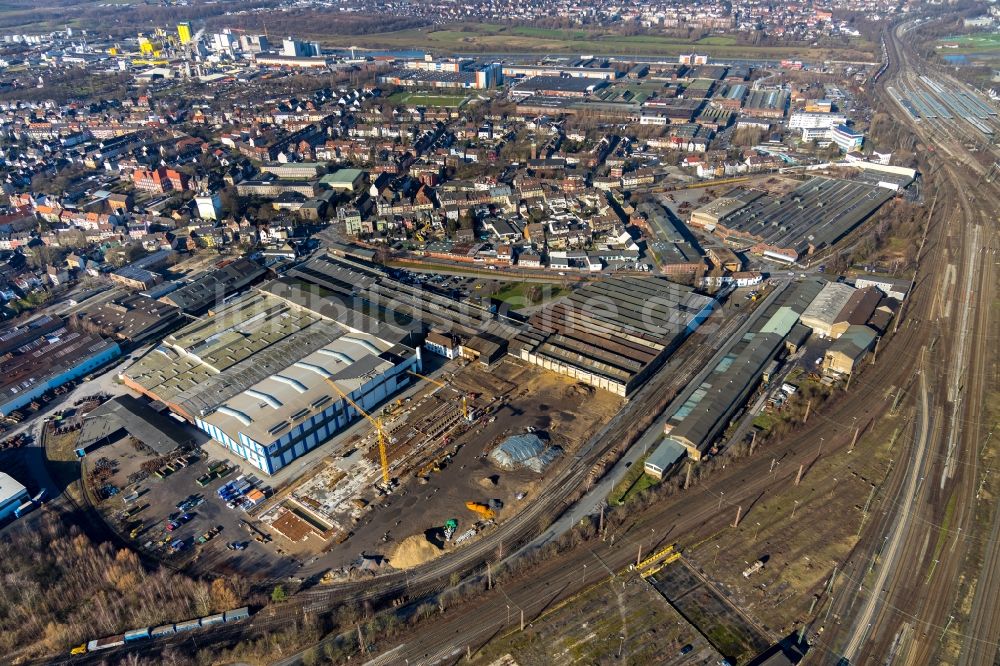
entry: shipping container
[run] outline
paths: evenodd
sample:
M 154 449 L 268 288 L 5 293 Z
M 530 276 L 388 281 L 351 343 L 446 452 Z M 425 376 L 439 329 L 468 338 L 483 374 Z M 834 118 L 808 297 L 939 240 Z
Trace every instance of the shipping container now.
M 226 623 L 244 620 L 249 617 L 249 610 L 247 606 L 224 613 Z
M 175 625 L 176 632 L 180 633 L 180 632 L 192 630 L 199 628 L 201 626 L 200 619 L 197 619 L 180 622 Z
M 225 622 L 223 613 L 219 613 L 219 614 L 208 616 L 201 619 L 201 626 L 205 627 L 211 626 Z
M 151 637 L 156 638 L 172 635 L 176 633 L 175 628 L 173 624 L 167 624 L 169 625 L 164 625 L 153 628 L 150 633 Z
M 247 498 L 251 506 L 255 506 L 260 503 L 264 501 L 265 497 L 264 493 L 259 490 L 255 489 L 246 495 Z
M 129 631 L 124 634 L 124 642 L 130 642 L 150 638 L 150 628 L 142 628 Z

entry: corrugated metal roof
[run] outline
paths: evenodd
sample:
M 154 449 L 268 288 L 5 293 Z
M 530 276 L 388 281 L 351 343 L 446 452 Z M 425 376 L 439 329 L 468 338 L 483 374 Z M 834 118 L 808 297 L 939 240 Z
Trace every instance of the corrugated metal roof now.
M 645 465 L 652 467 L 660 471 L 664 471 L 686 455 L 687 450 L 682 444 L 671 438 L 666 438 L 661 442 L 647 458 Z
M 778 310 L 760 329 L 760 333 L 776 333 L 783 336 L 787 335 L 798 321 L 799 317 L 797 313 L 787 306 L 782 306 Z

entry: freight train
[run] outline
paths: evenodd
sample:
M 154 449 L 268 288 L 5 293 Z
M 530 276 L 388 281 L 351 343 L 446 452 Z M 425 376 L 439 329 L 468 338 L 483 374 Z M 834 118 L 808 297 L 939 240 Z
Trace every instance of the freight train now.
M 83 654 L 122 646 L 126 644 L 142 641 L 167 637 L 178 633 L 246 620 L 250 614 L 248 606 L 233 610 L 177 623 L 131 630 L 121 634 L 93 640 L 72 649 L 71 654 Z

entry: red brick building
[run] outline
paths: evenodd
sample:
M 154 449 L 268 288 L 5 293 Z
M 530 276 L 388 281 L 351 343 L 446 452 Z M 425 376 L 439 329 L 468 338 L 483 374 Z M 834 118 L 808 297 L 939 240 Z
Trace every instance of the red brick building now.
M 185 192 L 188 188 L 188 176 L 175 170 L 161 167 L 154 170 L 139 169 L 133 172 L 133 183 L 136 189 L 148 192 L 160 194 L 172 190 Z

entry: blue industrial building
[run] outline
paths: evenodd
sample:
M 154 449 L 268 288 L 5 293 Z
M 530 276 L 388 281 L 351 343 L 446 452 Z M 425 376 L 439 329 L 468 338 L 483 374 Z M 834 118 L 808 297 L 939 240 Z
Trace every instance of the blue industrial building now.
M 0 364 L 0 414 L 5 416 L 27 405 L 49 391 L 85 375 L 121 355 L 121 349 L 117 343 L 95 336 L 66 329 L 58 318 L 42 317 L 4 332 L 0 337 L 0 349 L 6 354 Z

